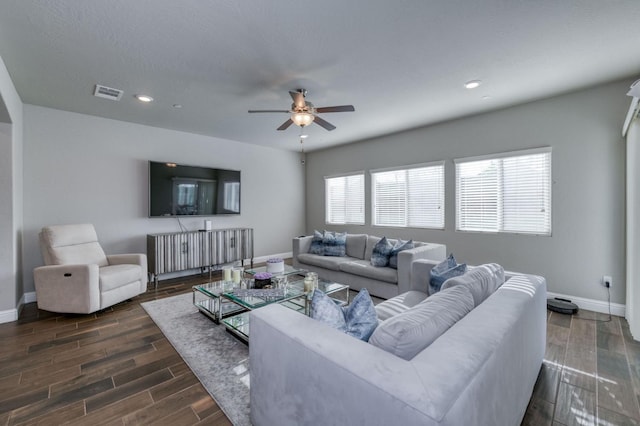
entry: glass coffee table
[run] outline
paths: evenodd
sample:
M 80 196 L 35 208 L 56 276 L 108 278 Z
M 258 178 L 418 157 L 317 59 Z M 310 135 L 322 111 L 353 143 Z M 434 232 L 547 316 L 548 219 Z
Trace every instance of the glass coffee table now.
M 225 317 L 243 312 L 245 309 L 227 300 L 220 297 L 222 293 L 229 292 L 239 285 L 231 281 L 225 281 L 221 280 L 198 285 L 192 286 L 193 298 L 193 304 L 205 315 L 217 323 L 218 323 Z
M 243 312 L 233 315 L 229 315 L 222 319 L 222 323 L 226 326 L 227 330 L 246 343 L 249 339 L 249 311 L 274 303 L 278 303 L 307 315 L 310 313 L 311 293 L 305 293 L 303 280 L 289 282 L 286 292 L 279 289 L 279 293 L 273 292 L 263 292 L 261 297 L 258 292 L 251 292 L 246 290 L 235 293 L 231 291 L 221 293 L 219 297 L 238 306 Z M 322 279 L 318 280 L 318 289 L 331 297 L 338 305 L 347 305 L 349 301 L 349 286 Z

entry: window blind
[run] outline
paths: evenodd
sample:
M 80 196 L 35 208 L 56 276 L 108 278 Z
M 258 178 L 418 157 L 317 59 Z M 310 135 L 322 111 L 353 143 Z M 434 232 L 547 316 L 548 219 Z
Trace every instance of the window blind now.
M 326 208 L 325 219 L 327 224 L 364 224 L 364 173 L 360 174 L 346 176 L 330 177 L 325 178 L 325 202 Z
M 464 231 L 499 232 L 551 235 L 551 152 L 550 148 L 531 150 L 520 154 L 514 153 L 501 155 L 490 158 L 456 160 L 456 229 Z
M 444 163 L 434 165 L 402 169 L 371 172 L 372 181 L 373 219 L 373 224 L 379 226 L 433 228 L 444 229 Z

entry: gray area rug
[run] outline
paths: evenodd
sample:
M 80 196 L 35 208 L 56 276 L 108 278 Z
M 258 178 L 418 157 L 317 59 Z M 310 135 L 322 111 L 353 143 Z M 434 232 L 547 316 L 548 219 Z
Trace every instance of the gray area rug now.
M 249 410 L 249 348 L 227 333 L 223 325 L 217 325 L 198 311 L 192 303 L 192 294 L 188 293 L 172 297 L 148 302 L 141 304 L 200 381 L 234 425 L 250 425 Z

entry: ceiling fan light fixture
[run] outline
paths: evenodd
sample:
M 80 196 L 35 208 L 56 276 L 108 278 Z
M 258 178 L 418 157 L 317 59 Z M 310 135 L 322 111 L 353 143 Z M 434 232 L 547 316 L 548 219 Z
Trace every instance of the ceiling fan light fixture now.
M 301 127 L 307 126 L 311 124 L 314 120 L 315 119 L 314 115 L 308 112 L 294 112 L 291 116 L 291 121 L 292 119 L 293 123 Z

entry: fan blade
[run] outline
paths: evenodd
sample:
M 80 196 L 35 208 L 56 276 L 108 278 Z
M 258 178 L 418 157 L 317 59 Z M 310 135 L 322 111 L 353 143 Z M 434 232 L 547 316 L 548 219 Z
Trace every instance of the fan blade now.
M 285 110 L 250 110 L 247 112 L 252 113 L 288 113 L 291 111 Z
M 285 130 L 294 123 L 293 122 L 291 119 L 289 119 L 285 122 L 279 127 L 276 129 L 280 131 Z
M 291 97 L 297 109 L 298 108 L 304 108 L 306 105 L 303 94 L 304 93 L 298 92 L 289 91 Z
M 314 109 L 319 113 L 338 112 L 351 112 L 355 111 L 355 108 L 351 105 L 342 105 L 340 106 L 322 107 Z
M 330 131 L 334 130 L 336 127 L 330 123 L 321 118 L 317 116 L 315 116 L 314 122 L 327 130 Z

